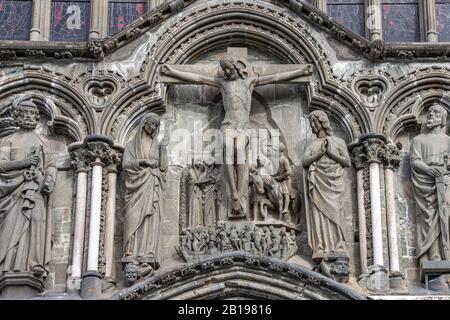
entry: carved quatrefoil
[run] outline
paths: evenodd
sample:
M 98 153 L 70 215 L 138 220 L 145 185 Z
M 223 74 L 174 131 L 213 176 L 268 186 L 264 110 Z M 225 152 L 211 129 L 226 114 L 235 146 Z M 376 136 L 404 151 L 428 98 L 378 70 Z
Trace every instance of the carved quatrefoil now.
M 373 108 L 378 107 L 380 103 L 384 98 L 384 94 L 386 93 L 388 85 L 386 81 L 381 77 L 372 77 L 368 79 L 364 77 L 359 79 L 355 83 L 354 90 L 358 93 L 363 103 L 367 106 Z
M 85 85 L 85 92 L 87 92 L 95 106 L 102 106 L 109 102 L 109 99 L 116 90 L 116 85 L 113 80 L 105 79 L 100 80 L 96 79 L 92 79 L 87 81 Z

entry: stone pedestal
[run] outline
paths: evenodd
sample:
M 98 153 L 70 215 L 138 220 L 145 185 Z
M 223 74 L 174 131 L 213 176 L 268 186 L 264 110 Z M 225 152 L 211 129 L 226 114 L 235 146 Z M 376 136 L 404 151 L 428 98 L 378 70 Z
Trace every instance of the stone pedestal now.
M 36 277 L 30 272 L 5 272 L 0 277 L 0 298 L 5 299 L 11 299 L 15 300 L 24 299 L 28 299 L 32 298 L 36 296 L 40 293 L 44 291 L 44 284 L 42 279 Z
M 82 280 L 80 296 L 84 299 L 98 299 L 100 296 L 102 292 L 102 284 L 101 275 L 99 272 L 95 271 L 87 271 Z
M 369 272 L 370 274 L 366 281 L 366 288 L 370 291 L 374 293 L 384 293 L 388 291 L 389 289 L 389 278 L 387 269 L 385 267 L 378 265 L 374 265 L 376 266 L 370 266 L 369 268 Z
M 407 288 L 405 278 L 403 274 L 399 272 L 391 272 L 389 276 L 389 282 L 390 292 L 393 293 L 402 294 L 407 293 Z

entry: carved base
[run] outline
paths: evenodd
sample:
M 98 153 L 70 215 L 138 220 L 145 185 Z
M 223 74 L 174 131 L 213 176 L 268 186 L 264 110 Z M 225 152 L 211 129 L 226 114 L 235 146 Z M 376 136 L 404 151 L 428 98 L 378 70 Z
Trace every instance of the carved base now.
M 382 266 L 370 266 L 369 269 L 370 276 L 367 278 L 366 283 L 366 289 L 374 293 L 384 293 L 388 291 L 389 289 L 389 279 L 388 272 L 386 268 Z
M 97 299 L 100 297 L 102 288 L 102 284 L 101 275 L 99 272 L 95 271 L 87 271 L 85 275 L 83 275 L 81 285 L 81 289 L 80 296 L 84 299 Z
M 68 281 L 67 282 L 67 293 L 74 294 L 78 294 L 80 291 L 81 287 L 81 283 L 82 279 L 79 277 L 69 277 Z
M 0 277 L 0 297 L 3 299 L 12 299 L 16 300 L 23 299 L 29 299 L 35 297 L 40 293 L 44 291 L 44 284 L 42 279 L 36 277 L 30 272 L 4 272 Z
M 406 293 L 407 293 L 407 290 L 406 283 L 404 275 L 399 272 L 394 272 L 389 275 L 389 285 L 391 293 L 401 294 Z

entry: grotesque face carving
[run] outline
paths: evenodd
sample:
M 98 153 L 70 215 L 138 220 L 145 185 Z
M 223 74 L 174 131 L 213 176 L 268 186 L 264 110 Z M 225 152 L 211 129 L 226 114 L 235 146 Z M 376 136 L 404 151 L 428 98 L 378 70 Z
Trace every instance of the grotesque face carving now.
M 349 269 L 348 260 L 346 259 L 339 259 L 339 258 L 332 264 L 331 269 L 331 274 L 333 274 L 337 276 L 348 276 L 349 274 Z
M 14 108 L 13 115 L 17 125 L 21 128 L 30 130 L 31 129 L 35 129 L 39 118 L 39 112 L 36 105 L 30 101 L 24 101 Z
M 134 265 L 130 263 L 129 265 L 128 263 L 124 270 L 124 276 L 127 283 L 132 284 L 136 282 L 138 280 L 139 276 L 139 271 L 137 267 L 137 266 Z

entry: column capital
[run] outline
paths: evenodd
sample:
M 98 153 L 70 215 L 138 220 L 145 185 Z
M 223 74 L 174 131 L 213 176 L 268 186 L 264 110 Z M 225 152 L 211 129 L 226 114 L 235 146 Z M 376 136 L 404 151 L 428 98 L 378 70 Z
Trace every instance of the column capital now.
M 350 154 L 351 160 L 355 167 L 357 171 L 365 169 L 367 166 L 367 157 L 363 149 L 363 146 L 359 145 L 360 146 L 353 146 L 350 150 Z
M 90 159 L 87 158 L 82 147 L 78 146 L 77 148 L 69 149 L 70 158 L 70 162 L 72 169 L 78 173 L 81 172 L 87 172 L 89 171 L 89 167 Z
M 98 135 L 92 135 L 86 137 L 82 143 L 80 142 L 73 144 L 68 148 L 72 159 L 71 163 L 73 168 L 78 171 L 81 170 L 89 170 L 89 166 L 96 165 L 100 165 L 107 168 L 108 171 L 117 171 L 122 161 L 123 152 L 123 148 L 114 144 L 113 140 L 110 137 Z
M 396 145 L 392 143 L 390 143 L 385 146 L 385 152 L 383 156 L 383 161 L 385 169 L 390 169 L 394 171 L 397 170 L 400 164 L 401 159 L 399 146 Z

